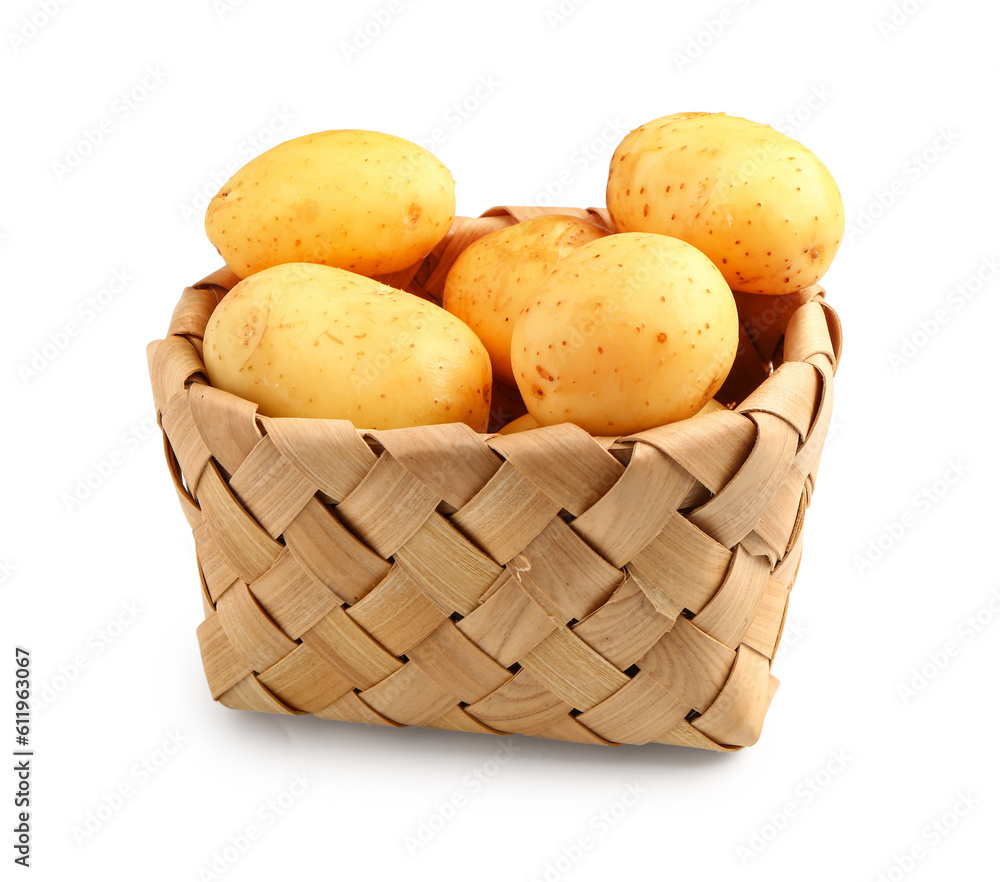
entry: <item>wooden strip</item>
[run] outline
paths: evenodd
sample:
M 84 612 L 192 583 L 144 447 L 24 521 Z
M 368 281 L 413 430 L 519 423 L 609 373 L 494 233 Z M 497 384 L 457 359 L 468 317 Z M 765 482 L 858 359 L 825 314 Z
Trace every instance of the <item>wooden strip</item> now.
M 272 538 L 277 539 L 318 489 L 297 471 L 278 451 L 269 437 L 265 436 L 257 444 L 237 470 L 233 473 L 229 483 L 231 490 Z
M 452 731 L 469 732 L 483 734 L 492 734 L 497 735 L 504 734 L 478 721 L 472 717 L 461 707 L 454 707 L 453 709 L 438 719 L 428 724 L 429 727 Z
M 403 663 L 384 649 L 350 618 L 342 607 L 337 607 L 301 636 L 302 642 L 308 644 L 321 658 L 347 678 L 354 686 L 365 689 L 374 685 L 402 667 Z
M 732 480 L 709 501 L 688 516 L 690 521 L 726 547 L 732 547 L 750 531 L 773 500 L 784 481 L 792 462 L 798 441 L 797 433 L 784 420 L 765 413 L 755 413 L 753 418 L 759 427 L 758 441 L 744 464 Z
M 612 566 L 593 550 L 561 519 L 555 518 L 524 550 L 508 567 L 527 593 L 553 618 L 565 623 L 573 618 L 582 619 L 607 601 L 624 577 L 622 571 Z
M 198 484 L 202 473 L 211 457 L 211 453 L 200 433 L 191 412 L 188 390 L 184 390 L 171 398 L 161 414 L 161 423 L 191 494 L 196 497 Z
M 625 471 L 622 465 L 588 434 L 573 424 L 566 424 L 541 428 L 531 432 L 496 437 L 490 440 L 489 445 L 539 489 L 573 515 L 580 515 L 598 502 L 615 484 Z
M 241 583 L 225 593 L 217 605 L 217 612 L 223 627 L 235 650 L 245 658 L 255 672 L 260 672 L 275 664 L 295 649 L 296 643 L 285 634 L 266 614 L 254 598 L 246 585 Z
M 536 679 L 565 701 L 581 711 L 589 709 L 607 698 L 627 683 L 629 678 L 588 646 L 567 628 L 559 626 L 533 649 L 522 657 L 521 664 Z
M 820 354 L 828 358 L 831 364 L 835 364 L 837 358 L 831 338 L 830 330 L 827 319 L 827 313 L 818 302 L 811 302 L 798 308 L 789 321 L 784 347 L 784 357 L 786 362 L 805 362 L 812 356 Z
M 256 422 L 256 404 L 205 384 L 196 384 L 189 389 L 189 401 L 193 417 L 200 433 L 213 456 L 229 474 L 235 472 L 259 441 L 261 434 Z
M 397 723 L 380 714 L 358 697 L 358 693 L 352 690 L 323 709 L 314 712 L 316 716 L 324 719 L 335 720 L 372 725 L 380 725 L 401 728 L 402 724 Z
M 383 557 L 390 557 L 407 541 L 434 512 L 441 499 L 411 474 L 388 453 L 383 453 L 364 479 L 336 508 L 337 517 L 371 548 Z
M 757 614 L 743 638 L 742 642 L 756 650 L 769 659 L 773 659 L 788 600 L 788 590 L 780 581 L 772 576 L 768 580 L 764 593 L 758 608 Z
M 292 715 L 302 713 L 284 703 L 261 683 L 255 675 L 249 675 L 218 697 L 219 703 L 232 709 Z
M 362 699 L 382 715 L 398 723 L 410 725 L 427 726 L 447 713 L 459 704 L 459 699 L 448 692 L 415 664 L 405 664 L 385 679 L 360 693 Z
M 204 367 L 195 348 L 190 341 L 182 337 L 168 336 L 165 340 L 155 341 L 147 346 L 147 358 L 155 407 L 162 413 L 167 403 L 176 395 L 184 391 L 187 382 L 204 371 Z
M 693 483 L 692 476 L 668 457 L 655 448 L 641 444 L 636 446 L 631 460 L 622 477 L 600 500 L 572 522 L 571 527 L 614 566 L 621 567 L 643 550 L 662 530 L 667 520 L 674 514 Z
M 437 496 L 456 508 L 464 506 L 485 486 L 501 467 L 501 461 L 492 453 L 479 434 L 464 423 L 448 424 L 369 432 L 369 436 L 377 440 L 392 457 L 415 476 Z
M 249 586 L 250 592 L 264 610 L 291 639 L 295 640 L 333 609 L 341 604 L 340 598 L 306 571 L 286 547 L 281 553 L 267 572 Z
M 605 701 L 576 717 L 577 721 L 608 741 L 644 744 L 671 731 L 679 722 L 683 721 L 690 708 L 660 684 L 640 671 L 629 683 Z
M 627 577 L 606 603 L 572 627 L 573 633 L 587 642 L 592 648 L 622 671 L 630 667 L 650 649 L 674 624 L 674 619 L 659 613 L 633 579 Z
M 506 669 L 545 638 L 556 626 L 556 622 L 534 601 L 525 592 L 515 579 L 506 574 L 501 586 L 456 625 L 463 634 Z
M 239 576 L 219 551 L 206 525 L 202 522 L 193 528 L 193 534 L 195 541 L 197 559 L 202 572 L 208 594 L 214 605 L 232 585 L 240 581 Z
M 674 514 L 666 523 L 664 528 L 644 550 L 630 561 L 627 568 L 659 611 L 670 618 L 678 606 L 696 613 L 713 597 L 723 582 L 731 561 L 732 553 L 679 514 Z
M 776 687 L 769 673 L 769 662 L 764 656 L 747 646 L 741 644 L 730 676 L 715 702 L 703 715 L 691 722 L 694 727 L 720 744 L 736 746 L 750 746 L 758 741 L 765 715 Z
M 721 752 L 733 752 L 742 748 L 730 746 L 720 745 L 715 742 L 696 729 L 687 721 L 682 721 L 668 733 L 652 740 L 657 743 L 704 749 Z
M 352 493 L 375 465 L 377 458 L 352 423 L 340 420 L 320 420 L 301 418 L 275 418 L 261 417 L 261 424 L 283 457 L 294 465 L 301 474 L 335 501 L 340 501 Z
M 811 365 L 798 362 L 786 362 L 778 367 L 763 384 L 737 407 L 739 413 L 765 412 L 786 420 L 796 431 L 801 440 L 805 438 L 812 423 L 820 402 L 820 377 Z
M 285 528 L 284 537 L 287 548 L 306 572 L 346 602 L 355 603 L 386 577 L 392 565 L 372 552 L 340 523 L 335 514 L 313 497 L 306 505 L 294 521 Z
M 537 736 L 565 741 L 587 744 L 596 744 L 608 746 L 612 746 L 617 742 L 609 742 L 578 722 L 578 718 L 566 715 L 561 718 L 544 730 L 537 730 L 533 734 Z
M 741 546 L 737 546 L 730 569 L 723 584 L 713 598 L 693 619 L 694 625 L 717 641 L 735 650 L 740 643 L 755 618 L 770 575 L 770 567 L 767 558 L 751 556 Z
M 273 540 L 242 507 L 229 490 L 214 463 L 210 463 L 202 477 L 199 500 L 207 529 L 216 547 L 228 563 L 244 582 L 252 582 L 265 573 L 282 550 L 282 546 Z
M 498 563 L 506 563 L 522 551 L 560 511 L 560 504 L 537 488 L 510 463 L 505 462 L 491 481 L 471 501 L 452 516 L 450 521 Z
M 503 732 L 518 732 L 532 734 L 548 728 L 571 713 L 572 706 L 556 696 L 527 672 L 522 669 L 509 681 L 491 694 L 468 706 L 467 711 L 486 725 Z
M 252 673 L 252 667 L 247 661 L 235 648 L 223 627 L 221 617 L 216 613 L 212 613 L 197 627 L 197 634 L 203 667 L 213 699 L 218 700 L 221 695 L 245 677 Z
M 326 664 L 305 644 L 300 644 L 290 653 L 278 662 L 259 674 L 258 680 L 288 706 L 304 712 L 315 712 L 323 709 L 352 689 L 351 684 L 337 672 Z
M 500 687 L 513 676 L 506 668 L 500 665 L 464 636 L 450 619 L 446 619 L 439 627 L 408 653 L 409 662 L 418 666 L 452 695 L 469 704 L 476 702 Z
M 400 566 L 394 566 L 384 580 L 357 603 L 347 609 L 347 614 L 372 637 L 393 654 L 397 656 L 403 655 L 448 618 L 423 592 Z
M 686 420 L 653 429 L 631 436 L 631 440 L 651 445 L 670 457 L 713 493 L 717 493 L 726 486 L 750 455 L 757 437 L 757 428 L 749 417 L 726 410 L 702 415 L 696 419 Z
M 482 552 L 451 526 L 447 520 L 434 512 L 395 554 L 395 560 L 439 608 L 447 615 L 456 612 L 466 615 L 475 609 L 483 593 L 489 589 L 503 573 L 503 568 Z
M 764 512 L 750 535 L 756 535 L 766 545 L 768 558 L 775 563 L 783 557 L 790 544 L 803 500 L 805 477 L 793 463 L 784 482 L 779 489 L 768 509 Z
M 641 669 L 692 708 L 704 712 L 715 700 L 728 678 L 736 657 L 735 652 L 702 632 L 688 618 L 680 618 L 669 632 L 654 645 L 638 663 Z

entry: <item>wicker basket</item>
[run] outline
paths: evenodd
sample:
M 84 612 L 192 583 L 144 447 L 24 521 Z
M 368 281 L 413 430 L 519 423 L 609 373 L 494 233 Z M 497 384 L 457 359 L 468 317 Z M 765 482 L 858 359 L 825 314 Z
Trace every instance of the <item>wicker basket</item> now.
M 509 436 L 481 435 L 461 424 L 363 433 L 348 422 L 262 417 L 252 403 L 207 385 L 201 358 L 202 333 L 215 304 L 237 280 L 225 269 L 184 290 L 166 339 L 149 344 L 148 354 L 154 396 L 177 496 L 194 533 L 206 618 L 197 631 L 211 696 L 228 707 L 395 726 L 414 725 L 483 733 L 518 733 L 595 744 L 660 742 L 727 751 L 755 743 L 778 682 L 770 670 L 802 548 L 802 526 L 831 412 L 833 375 L 840 348 L 840 325 L 818 285 L 785 298 L 738 297 L 744 326 L 737 363 L 724 389 L 735 411 L 720 411 L 624 438 L 596 438 L 569 424 Z M 459 218 L 447 239 L 420 266 L 383 280 L 427 297 L 439 296 L 447 270 L 463 247 L 490 231 L 546 211 L 503 207 L 476 219 Z M 604 210 L 552 209 L 610 227 Z

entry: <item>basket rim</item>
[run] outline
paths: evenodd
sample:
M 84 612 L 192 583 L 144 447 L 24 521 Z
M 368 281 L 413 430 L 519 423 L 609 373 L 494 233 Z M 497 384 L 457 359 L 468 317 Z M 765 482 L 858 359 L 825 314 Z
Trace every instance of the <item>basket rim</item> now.
M 217 303 L 241 280 L 228 266 L 224 265 L 184 289 L 165 337 L 147 344 L 147 356 L 151 371 L 156 349 L 173 337 L 185 338 L 196 352 L 201 370 L 191 372 L 184 381 L 185 390 L 197 382 L 233 397 L 254 408 L 256 421 L 303 420 L 318 424 L 348 424 L 370 444 L 377 441 L 371 434 L 389 431 L 396 433 L 418 431 L 426 426 L 385 429 L 359 427 L 349 420 L 308 417 L 275 417 L 261 414 L 257 403 L 211 385 L 204 367 L 200 345 L 204 328 L 201 334 L 174 328 L 178 321 L 177 313 L 183 304 L 188 291 L 213 292 Z M 576 217 L 598 223 L 614 233 L 615 229 L 606 208 L 515 206 L 500 205 L 489 208 L 478 216 L 457 215 L 449 232 L 429 255 L 397 276 L 412 278 L 419 267 L 432 257 L 440 258 L 462 225 L 482 219 L 509 217 L 516 223 L 538 216 L 552 214 Z M 815 283 L 789 295 L 774 295 L 778 297 L 809 294 L 808 299 L 793 310 L 792 315 L 813 303 L 818 303 L 824 312 L 832 350 L 829 354 L 832 373 L 836 373 L 840 362 L 843 342 L 842 324 L 836 311 L 826 300 L 826 288 Z M 640 432 L 618 436 L 590 435 L 608 449 L 620 451 L 635 443 Z M 477 432 L 465 423 L 436 424 L 443 427 L 460 426 L 456 431 L 471 432 L 483 440 L 500 437 L 498 432 Z M 697 414 L 686 419 L 645 430 L 652 431 L 670 426 L 677 428 L 703 414 Z M 783 362 L 774 366 L 753 392 L 765 387 Z M 727 410 L 731 413 L 741 413 L 745 399 Z M 382 281 L 392 277 L 383 277 L 375 281 Z

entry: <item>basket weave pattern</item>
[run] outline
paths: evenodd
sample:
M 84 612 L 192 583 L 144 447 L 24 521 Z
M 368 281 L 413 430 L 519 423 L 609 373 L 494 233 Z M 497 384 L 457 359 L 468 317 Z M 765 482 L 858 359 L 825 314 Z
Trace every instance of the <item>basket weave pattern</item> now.
M 778 682 L 770 671 L 802 549 L 802 526 L 831 412 L 833 375 L 840 346 L 839 325 L 818 287 L 806 292 L 786 323 L 781 362 L 771 374 L 757 349 L 745 340 L 730 384 L 741 402 L 735 407 L 623 438 L 596 438 L 569 424 L 508 436 L 481 435 L 462 424 L 363 432 L 349 422 L 263 417 L 252 403 L 209 386 L 200 357 L 203 331 L 216 303 L 237 280 L 222 270 L 183 292 L 167 336 L 148 349 L 155 402 L 178 499 L 195 537 L 206 618 L 197 633 L 212 698 L 229 707 L 394 726 L 413 725 L 486 733 L 520 733 L 586 743 L 665 743 L 728 751 L 755 743 Z M 446 271 L 465 245 L 489 231 L 543 212 L 538 209 L 496 209 L 477 219 L 459 218 L 447 240 L 419 266 L 385 281 L 417 293 L 439 295 Z M 609 224 L 604 212 L 552 209 Z

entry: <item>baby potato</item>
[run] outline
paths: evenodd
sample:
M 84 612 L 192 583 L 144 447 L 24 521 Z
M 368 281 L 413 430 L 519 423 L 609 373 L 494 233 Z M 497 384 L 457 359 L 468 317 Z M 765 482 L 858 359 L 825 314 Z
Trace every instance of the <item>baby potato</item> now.
M 543 215 L 493 232 L 477 240 L 463 250 L 448 273 L 443 294 L 443 306 L 468 324 L 481 339 L 490 355 L 495 377 L 511 385 L 515 382 L 511 366 L 510 349 L 514 323 L 523 306 L 545 276 L 561 259 L 582 245 L 607 235 L 604 230 L 579 218 L 557 215 Z
M 540 427 L 538 423 L 529 413 L 516 418 L 499 430 L 498 435 L 510 435 Z
M 651 233 L 613 234 L 583 246 L 562 260 L 538 287 L 515 324 L 512 345 L 512 362 L 517 383 L 530 413 L 541 426 L 571 421 L 594 435 L 625 435 L 695 415 L 721 387 L 735 358 L 738 336 L 738 314 L 732 293 L 715 265 L 693 246 L 673 238 Z
M 455 212 L 454 182 L 448 169 L 426 149 L 401 138 L 375 132 L 337 129 L 284 141 L 249 162 L 232 177 L 211 200 L 206 213 L 206 232 L 231 270 L 241 279 L 278 263 L 305 262 L 334 266 L 366 275 L 385 275 L 408 267 L 425 257 L 450 230 Z
M 811 285 L 825 273 L 837 251 L 846 225 L 843 201 L 833 177 L 819 159 L 803 145 L 766 125 L 720 113 L 683 113 L 655 120 L 627 134 L 612 158 L 607 190 L 607 206 L 617 228 L 624 231 L 656 232 L 688 241 L 712 259 L 734 291 L 773 295 L 789 293 Z
M 292 263 L 269 268 L 242 280 L 221 300 L 209 320 L 204 337 L 204 361 L 211 385 L 257 403 L 261 414 L 274 417 L 305 417 L 349 420 L 359 427 L 385 429 L 461 421 L 484 433 L 488 424 L 492 376 L 488 354 L 474 333 L 458 319 L 432 303 L 345 270 L 312 264 Z

